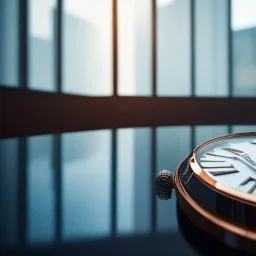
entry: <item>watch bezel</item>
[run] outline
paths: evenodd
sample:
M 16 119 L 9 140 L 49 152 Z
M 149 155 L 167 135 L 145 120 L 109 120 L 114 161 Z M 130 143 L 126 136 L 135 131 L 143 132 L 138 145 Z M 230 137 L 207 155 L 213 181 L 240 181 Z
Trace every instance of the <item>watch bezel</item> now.
M 226 244 L 227 244 L 225 239 L 227 232 L 231 232 L 231 233 L 236 235 L 235 240 L 235 248 L 238 249 L 246 250 L 255 252 L 256 232 L 254 229 L 245 225 L 241 224 L 222 216 L 216 212 L 207 208 L 199 202 L 193 197 L 187 189 L 186 185 L 182 181 L 181 177 L 183 167 L 189 159 L 189 158 L 184 159 L 177 168 L 174 178 L 176 195 L 178 202 L 181 207 L 186 213 L 189 218 L 197 225 L 208 233 L 221 240 Z
M 211 139 L 204 142 L 195 148 L 193 151 L 192 157 L 189 159 L 189 163 L 192 170 L 196 177 L 206 185 L 217 192 L 237 201 L 251 205 L 256 206 L 256 196 L 230 187 L 225 185 L 209 176 L 200 165 L 197 161 L 196 155 L 198 151 L 207 145 L 208 145 L 214 142 L 225 139 L 243 137 L 250 137 L 255 136 L 256 138 L 256 132 L 248 132 L 244 133 L 235 133 L 222 136 Z

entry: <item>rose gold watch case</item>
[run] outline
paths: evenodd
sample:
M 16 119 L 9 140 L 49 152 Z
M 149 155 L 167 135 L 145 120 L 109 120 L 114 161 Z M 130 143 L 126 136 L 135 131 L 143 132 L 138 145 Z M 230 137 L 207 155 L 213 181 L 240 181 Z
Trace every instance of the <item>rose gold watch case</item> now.
M 216 181 L 209 177 L 196 161 L 196 152 L 204 146 L 214 141 L 223 139 L 224 138 L 230 138 L 242 136 L 256 136 L 256 132 L 254 133 L 245 133 L 233 134 L 213 139 L 206 142 L 198 146 L 193 152 L 190 157 L 184 160 L 178 167 L 175 174 L 174 180 L 178 202 L 181 207 L 192 221 L 208 233 L 216 237 L 225 243 L 237 249 L 245 250 L 251 252 L 256 252 L 256 228 L 249 225 L 246 225 L 239 223 L 231 218 L 227 218 L 221 215 L 217 212 L 207 207 L 203 204 L 194 196 L 190 192 L 187 184 L 190 182 L 192 176 L 197 179 L 205 185 L 206 189 L 210 189 L 219 194 L 230 199 L 233 207 L 233 202 L 238 202 L 239 204 L 248 205 L 252 209 L 254 209 L 253 214 L 256 208 L 255 196 L 241 192 L 226 186 Z M 185 183 L 182 177 L 183 167 L 187 163 L 190 167 L 192 175 L 190 174 Z M 230 237 L 232 241 L 230 244 Z
M 231 138 L 248 137 L 246 136 L 251 137 L 255 136 L 256 138 L 256 132 L 252 132 L 248 133 L 237 133 L 215 138 L 207 141 L 199 145 L 193 152 L 193 157 L 191 157 L 190 161 L 190 165 L 196 176 L 203 182 L 212 189 L 216 190 L 219 193 L 221 193 L 228 197 L 229 197 L 238 201 L 256 206 L 256 196 L 248 193 L 243 192 L 227 186 L 215 180 L 208 175 L 201 167 L 197 161 L 196 154 L 199 150 L 208 145 L 211 143 L 225 139 Z

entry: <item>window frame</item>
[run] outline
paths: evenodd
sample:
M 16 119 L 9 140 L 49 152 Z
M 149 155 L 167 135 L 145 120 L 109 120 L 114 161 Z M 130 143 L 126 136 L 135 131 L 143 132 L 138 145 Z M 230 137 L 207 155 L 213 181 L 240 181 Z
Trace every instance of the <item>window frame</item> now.
M 21 0 L 19 11 L 19 36 L 20 40 L 19 45 L 19 88 L 0 87 L 0 108 L 2 112 L 2 124 L 0 128 L 0 138 L 28 136 L 37 134 L 58 133 L 87 130 L 116 128 L 123 127 L 182 125 L 241 124 L 256 124 L 256 119 L 250 114 L 256 104 L 256 98 L 232 98 L 232 39 L 231 16 L 231 0 L 228 0 L 229 11 L 227 17 L 229 21 L 228 35 L 229 59 L 229 98 L 195 97 L 195 13 L 194 9 L 196 0 L 190 0 L 191 8 L 191 65 L 192 69 L 191 78 L 192 97 L 157 97 L 156 93 L 157 83 L 157 13 L 156 0 L 151 0 L 152 8 L 152 81 L 152 97 L 136 97 L 118 96 L 117 90 L 118 84 L 118 0 L 112 0 L 113 52 L 113 97 L 97 97 L 79 96 L 67 94 L 61 94 L 62 82 L 62 62 L 63 0 L 57 0 L 57 9 L 56 61 L 56 76 L 55 85 L 57 89 L 57 93 L 44 92 L 28 89 L 28 0 Z

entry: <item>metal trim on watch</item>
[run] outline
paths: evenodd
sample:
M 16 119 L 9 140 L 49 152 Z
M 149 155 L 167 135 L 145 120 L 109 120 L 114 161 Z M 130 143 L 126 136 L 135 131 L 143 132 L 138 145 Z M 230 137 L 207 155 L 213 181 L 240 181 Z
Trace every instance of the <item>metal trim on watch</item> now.
M 179 171 L 180 173 L 181 165 L 183 165 L 186 160 L 184 160 L 178 167 L 176 171 L 176 174 L 174 178 L 175 182 L 176 193 L 182 197 L 195 211 L 205 218 L 211 222 L 224 229 L 236 234 L 237 235 L 250 239 L 256 242 L 256 232 L 251 229 L 249 229 L 237 223 L 233 223 L 233 222 L 218 215 L 218 214 L 208 210 L 207 211 L 190 196 L 186 189 L 183 185 L 179 177 L 180 177 Z
M 201 144 L 193 151 L 193 155 L 189 161 L 192 170 L 199 179 L 206 185 L 217 192 L 237 201 L 248 204 L 254 206 L 256 206 L 256 196 L 227 186 L 222 184 L 221 182 L 215 180 L 208 175 L 198 163 L 196 157 L 196 153 L 202 148 L 209 144 L 217 141 L 220 140 L 231 138 L 238 138 L 243 136 L 246 137 L 256 136 L 256 132 L 250 132 L 248 133 L 239 133 L 231 134 L 211 139 Z

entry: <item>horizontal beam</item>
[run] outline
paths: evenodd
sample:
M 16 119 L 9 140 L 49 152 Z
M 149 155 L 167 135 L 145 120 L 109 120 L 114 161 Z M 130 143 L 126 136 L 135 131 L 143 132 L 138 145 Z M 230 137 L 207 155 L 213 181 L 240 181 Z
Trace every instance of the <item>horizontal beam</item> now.
M 3 88 L 0 88 L 0 105 L 1 113 L 0 138 L 26 136 L 40 134 L 69 132 L 87 130 L 130 127 L 184 125 L 245 124 L 256 124 L 255 110 L 256 104 L 256 98 L 197 98 L 193 97 L 189 98 L 153 97 L 90 97 L 31 91 L 21 89 Z

